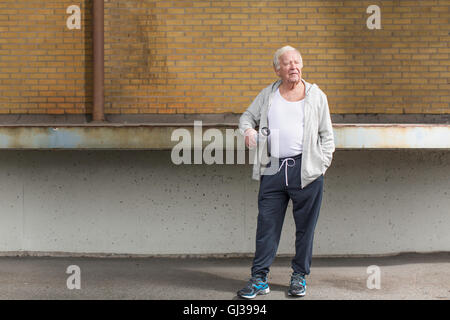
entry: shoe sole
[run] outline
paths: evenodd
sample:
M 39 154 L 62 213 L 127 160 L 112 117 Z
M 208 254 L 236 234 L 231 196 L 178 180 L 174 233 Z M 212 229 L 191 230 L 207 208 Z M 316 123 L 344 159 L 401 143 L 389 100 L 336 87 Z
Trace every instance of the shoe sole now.
M 244 296 L 240 295 L 240 297 L 247 299 L 252 299 L 256 297 L 258 295 L 264 295 L 270 293 L 270 289 L 269 287 L 265 289 L 258 292 L 251 296 Z
M 298 294 L 294 294 L 290 291 L 288 291 L 288 295 L 291 296 L 298 297 L 302 297 L 306 295 L 306 285 L 305 287 L 305 292 Z
M 297 297 L 301 297 L 305 296 L 306 293 L 296 294 L 294 294 L 290 292 L 288 292 L 288 295 L 291 296 Z

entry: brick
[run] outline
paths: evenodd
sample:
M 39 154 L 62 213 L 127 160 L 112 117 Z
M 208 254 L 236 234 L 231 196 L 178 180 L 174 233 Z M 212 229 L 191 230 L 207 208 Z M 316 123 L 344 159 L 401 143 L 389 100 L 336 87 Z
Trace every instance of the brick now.
M 327 93 L 332 111 L 336 113 L 375 112 L 384 113 L 432 112 L 449 113 L 448 82 L 450 72 L 448 24 L 448 1 L 400 1 L 398 5 L 391 1 L 382 2 L 382 30 L 368 30 L 365 24 L 365 5 L 357 1 L 188 1 L 173 1 L 153 0 L 151 6 L 134 7 L 132 13 L 122 10 L 129 7 L 130 0 L 123 0 L 115 6 L 105 2 L 105 110 L 110 113 L 193 113 L 242 112 L 258 92 L 276 78 L 271 67 L 272 52 L 284 44 L 296 45 L 304 55 L 304 79 L 318 84 Z M 87 0 L 81 0 L 83 18 L 81 31 L 69 31 L 65 26 L 65 5 L 58 2 L 32 2 L 25 0 L 17 0 L 14 6 L 0 6 L 0 90 L 4 93 L 1 97 L 0 113 L 83 113 L 92 111 L 92 67 L 91 11 L 83 11 L 88 5 Z M 434 94 L 428 95 L 422 89 L 432 90 Z M 412 93 L 422 104 L 410 98 Z

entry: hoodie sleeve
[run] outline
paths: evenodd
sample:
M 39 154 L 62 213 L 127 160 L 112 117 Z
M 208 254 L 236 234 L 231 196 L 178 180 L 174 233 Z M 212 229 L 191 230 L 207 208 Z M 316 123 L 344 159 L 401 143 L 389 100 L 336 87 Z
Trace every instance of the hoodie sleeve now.
M 334 137 L 332 124 L 330 114 L 328 103 L 326 95 L 322 91 L 321 98 L 321 112 L 319 126 L 319 134 L 321 142 L 322 150 L 326 169 L 331 165 L 333 154 L 335 150 Z
M 263 104 L 264 98 L 264 90 L 262 90 L 253 101 L 247 109 L 241 116 L 239 122 L 239 131 L 243 136 L 245 132 L 248 128 L 255 128 L 259 123 L 261 115 L 261 109 Z

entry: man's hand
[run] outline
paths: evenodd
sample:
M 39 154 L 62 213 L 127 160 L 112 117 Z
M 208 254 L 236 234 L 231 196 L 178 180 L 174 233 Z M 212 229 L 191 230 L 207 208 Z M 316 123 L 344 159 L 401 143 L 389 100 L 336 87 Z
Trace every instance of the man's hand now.
M 256 147 L 257 141 L 256 143 L 256 138 L 258 134 L 258 133 L 255 129 L 251 128 L 250 128 L 246 130 L 244 134 L 245 136 L 245 143 L 248 148 L 251 149 L 255 147 Z

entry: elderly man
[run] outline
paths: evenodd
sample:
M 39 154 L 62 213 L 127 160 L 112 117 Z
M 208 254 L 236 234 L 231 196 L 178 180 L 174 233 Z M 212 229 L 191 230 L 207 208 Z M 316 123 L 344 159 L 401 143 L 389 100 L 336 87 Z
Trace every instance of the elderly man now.
M 304 296 L 306 292 L 305 276 L 310 273 L 314 231 L 319 214 L 322 198 L 324 173 L 330 165 L 335 147 L 327 97 L 317 85 L 309 83 L 302 79 L 302 57 L 298 50 L 288 45 L 276 51 L 273 62 L 275 72 L 280 79 L 262 90 L 240 118 L 239 128 L 245 139 L 248 148 L 256 147 L 256 139 L 260 139 L 258 145 L 269 153 L 271 169 L 276 164 L 276 170 L 270 170 L 259 161 L 255 162 L 253 169 L 253 178 L 260 181 L 258 200 L 258 214 L 256 238 L 256 249 L 251 270 L 251 277 L 246 287 L 238 291 L 238 296 L 250 299 L 259 294 L 266 294 L 270 292 L 267 280 L 269 269 L 276 255 L 286 210 L 290 198 L 293 203 L 293 213 L 296 229 L 295 254 L 291 264 L 293 271 L 288 292 L 292 296 Z M 259 126 L 259 133 L 254 129 Z

